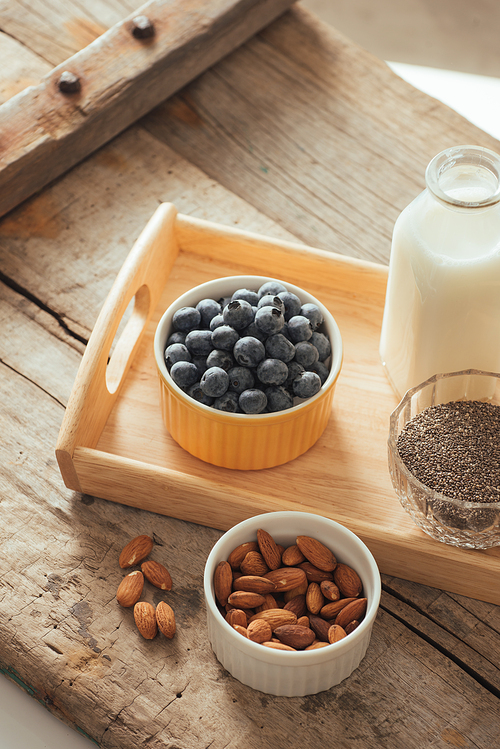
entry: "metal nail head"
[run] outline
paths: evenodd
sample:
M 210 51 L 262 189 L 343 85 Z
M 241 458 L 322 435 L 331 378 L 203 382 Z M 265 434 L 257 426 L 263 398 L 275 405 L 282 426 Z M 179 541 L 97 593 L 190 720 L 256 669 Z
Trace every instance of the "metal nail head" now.
M 69 94 L 78 93 L 81 88 L 81 83 L 79 77 L 73 73 L 69 71 L 64 71 L 61 75 L 59 79 L 57 84 L 59 89 L 62 93 Z
M 155 29 L 153 24 L 147 16 L 143 15 L 138 15 L 132 19 L 132 34 L 135 38 L 140 39 L 145 39 L 153 37 L 155 33 Z

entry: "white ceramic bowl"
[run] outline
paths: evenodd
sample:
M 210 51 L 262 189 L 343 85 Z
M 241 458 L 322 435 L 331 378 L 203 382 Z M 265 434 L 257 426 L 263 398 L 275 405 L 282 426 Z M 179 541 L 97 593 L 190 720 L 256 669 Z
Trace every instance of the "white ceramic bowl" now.
M 283 511 L 255 516 L 238 524 L 224 534 L 214 546 L 206 563 L 204 577 L 204 592 L 206 601 L 208 633 L 212 649 L 223 667 L 242 683 L 256 690 L 279 696 L 302 696 L 326 690 L 347 678 L 359 665 L 367 650 L 381 595 L 381 583 L 379 570 L 371 553 L 363 542 L 348 529 L 334 521 L 315 514 Z M 255 540 L 258 528 L 263 528 L 271 534 L 276 542 L 286 546 L 294 544 L 297 535 L 308 535 L 320 541 L 331 549 L 339 561 L 351 566 L 361 577 L 365 596 L 368 600 L 366 615 L 358 627 L 348 636 L 336 643 L 316 650 L 292 652 L 274 650 L 249 640 L 234 630 L 219 612 L 214 595 L 213 580 L 215 570 L 219 562 L 227 559 L 231 551 L 242 543 Z

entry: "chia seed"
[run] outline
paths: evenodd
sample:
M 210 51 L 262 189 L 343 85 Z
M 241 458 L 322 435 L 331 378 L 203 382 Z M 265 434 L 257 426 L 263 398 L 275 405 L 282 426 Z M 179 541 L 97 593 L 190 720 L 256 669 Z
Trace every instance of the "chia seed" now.
M 500 406 L 479 401 L 453 401 L 429 407 L 410 420 L 400 434 L 397 441 L 397 449 L 401 459 L 409 471 L 425 486 L 450 498 L 466 502 L 483 503 L 500 503 Z M 465 509 L 438 499 L 432 502 L 434 514 L 448 525 L 479 530 L 486 528 L 497 519 L 495 510 Z

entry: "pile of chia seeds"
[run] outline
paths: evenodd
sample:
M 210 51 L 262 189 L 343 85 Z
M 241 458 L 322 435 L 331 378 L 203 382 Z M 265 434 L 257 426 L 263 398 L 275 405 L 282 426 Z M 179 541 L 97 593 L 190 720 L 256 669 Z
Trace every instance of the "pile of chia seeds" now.
M 431 489 L 456 500 L 478 503 L 500 503 L 500 406 L 479 401 L 453 401 L 427 408 L 408 422 L 397 439 L 397 448 L 401 459 L 411 473 L 421 482 Z M 471 527 L 475 530 L 480 530 L 498 521 L 497 514 L 494 510 L 459 509 L 450 503 L 438 501 L 433 503 L 434 514 L 453 527 Z

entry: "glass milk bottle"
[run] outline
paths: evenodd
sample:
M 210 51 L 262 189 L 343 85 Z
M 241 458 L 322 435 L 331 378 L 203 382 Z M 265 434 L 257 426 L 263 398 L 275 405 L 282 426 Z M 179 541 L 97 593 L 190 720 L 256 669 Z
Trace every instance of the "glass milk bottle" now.
M 453 147 L 437 155 L 428 165 L 425 176 L 427 188 L 399 215 L 394 228 L 387 289 L 380 344 L 380 355 L 391 384 L 400 397 L 409 389 L 435 374 L 472 368 L 500 373 L 500 156 L 490 150 L 473 146 Z

